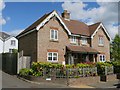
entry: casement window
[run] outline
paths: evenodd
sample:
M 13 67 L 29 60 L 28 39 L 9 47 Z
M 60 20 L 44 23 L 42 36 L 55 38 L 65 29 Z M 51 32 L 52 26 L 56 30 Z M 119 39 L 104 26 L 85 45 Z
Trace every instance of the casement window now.
M 57 41 L 58 39 L 58 30 L 50 30 L 50 40 L 52 40 Z
M 99 36 L 99 40 L 97 41 L 99 41 L 99 45 L 103 45 L 104 43 L 103 36 Z
M 53 62 L 57 62 L 58 60 L 58 53 L 56 52 L 48 52 L 47 55 L 47 61 Z
M 77 41 L 76 36 L 71 36 L 70 39 L 71 44 L 72 43 L 76 43 Z
M 12 53 L 13 51 L 13 49 L 9 49 L 9 53 Z
M 82 44 L 85 45 L 87 44 L 87 38 L 81 38 Z
M 99 55 L 100 62 L 105 62 L 106 61 L 105 56 L 106 55 Z
M 15 42 L 16 44 L 15 40 L 11 40 L 11 46 L 15 46 Z

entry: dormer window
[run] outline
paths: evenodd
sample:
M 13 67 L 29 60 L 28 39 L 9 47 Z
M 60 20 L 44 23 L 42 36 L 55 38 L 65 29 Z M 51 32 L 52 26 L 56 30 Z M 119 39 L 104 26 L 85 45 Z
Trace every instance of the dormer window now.
M 50 30 L 50 40 L 57 41 L 58 41 L 58 30 Z
M 85 45 L 87 44 L 87 38 L 81 38 L 82 44 Z
M 77 42 L 76 37 L 77 36 L 71 36 L 70 39 L 71 44 L 72 43 L 76 43 Z
M 98 42 L 100 46 L 101 44 L 103 46 L 104 43 L 103 36 L 99 36 L 98 40 L 99 39 L 98 41 L 100 42 Z

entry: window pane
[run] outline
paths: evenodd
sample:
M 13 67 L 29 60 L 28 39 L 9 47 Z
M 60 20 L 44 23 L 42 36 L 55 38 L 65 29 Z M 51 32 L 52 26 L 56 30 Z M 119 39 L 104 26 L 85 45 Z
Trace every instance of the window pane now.
M 53 57 L 57 57 L 57 53 L 53 53 Z
M 49 58 L 47 59 L 52 61 L 52 57 L 47 57 Z
M 102 56 L 100 56 L 100 61 L 102 61 Z
M 57 53 L 53 53 L 53 61 L 57 60 Z
M 52 53 L 49 53 L 48 56 L 51 57 L 52 57 Z
M 58 37 L 57 34 L 58 36 L 57 32 L 59 32 L 55 30 L 55 39 L 58 39 Z
M 51 60 L 52 62 L 52 53 L 48 53 L 48 60 Z
M 105 61 L 105 56 L 103 54 L 103 61 Z
M 99 44 L 103 44 L 104 42 L 103 41 L 103 37 L 101 37 L 103 36 L 99 37 Z
M 15 40 L 11 40 L 11 45 L 14 46 L 15 46 Z
M 56 61 L 57 59 L 57 57 L 53 57 L 53 61 Z
M 51 38 L 54 39 L 54 30 L 51 30 Z

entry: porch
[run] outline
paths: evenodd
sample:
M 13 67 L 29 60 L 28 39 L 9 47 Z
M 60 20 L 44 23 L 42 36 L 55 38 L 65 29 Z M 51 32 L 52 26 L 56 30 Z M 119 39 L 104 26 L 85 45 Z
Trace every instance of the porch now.
M 67 49 L 66 56 L 66 64 L 75 64 L 79 63 L 92 62 L 97 62 L 97 54 L 98 54 L 100 53 L 96 50 L 90 47 L 83 46 L 85 47 L 81 46 L 74 46 L 71 45 L 67 46 L 67 47 L 66 51 Z

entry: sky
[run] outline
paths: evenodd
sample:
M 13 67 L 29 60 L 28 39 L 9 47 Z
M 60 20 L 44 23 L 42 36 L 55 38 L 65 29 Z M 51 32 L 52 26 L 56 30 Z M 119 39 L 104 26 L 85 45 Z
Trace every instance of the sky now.
M 80 0 L 76 2 L 70 1 L 64 2 L 66 1 L 60 2 L 55 2 L 55 0 L 51 2 L 4 2 L 0 1 L 0 24 L 2 27 L 2 31 L 9 33 L 7 34 L 15 35 L 15 36 L 19 34 L 19 33 L 25 29 L 34 22 L 46 13 L 48 13 L 54 10 L 56 10 L 57 11 L 59 15 L 64 11 L 62 10 L 67 10 L 70 12 L 71 16 L 70 18 L 76 20 L 78 20 L 84 22 L 89 25 L 93 24 L 97 22 L 102 22 L 108 31 L 108 32 L 113 39 L 118 32 L 118 28 L 120 25 L 120 23 L 118 23 L 118 12 L 120 9 L 118 11 L 118 2 L 101 2 L 100 0 L 96 0 L 96 2 L 84 2 Z

